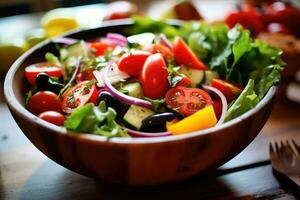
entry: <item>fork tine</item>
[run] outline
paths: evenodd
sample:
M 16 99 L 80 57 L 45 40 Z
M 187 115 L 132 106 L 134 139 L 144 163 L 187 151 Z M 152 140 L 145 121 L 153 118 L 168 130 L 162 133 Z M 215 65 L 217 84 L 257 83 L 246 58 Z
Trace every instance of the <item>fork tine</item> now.
M 280 150 L 278 142 L 275 141 L 274 143 L 275 147 L 275 151 L 278 153 Z
M 300 160 L 300 154 L 298 150 L 296 145 L 297 145 L 293 139 L 292 142 L 288 142 L 288 145 L 291 150 L 295 156 L 296 158 Z
M 271 157 L 274 157 L 275 155 L 275 154 L 272 142 L 270 142 L 269 145 L 269 152 Z
M 300 146 L 296 143 L 294 139 L 291 140 L 291 141 L 298 152 L 300 155 Z

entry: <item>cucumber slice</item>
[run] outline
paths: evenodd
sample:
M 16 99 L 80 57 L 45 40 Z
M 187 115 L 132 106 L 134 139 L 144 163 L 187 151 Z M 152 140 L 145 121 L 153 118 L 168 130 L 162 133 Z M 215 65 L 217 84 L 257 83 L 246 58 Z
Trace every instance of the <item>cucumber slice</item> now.
M 141 84 L 138 82 L 132 82 L 134 83 L 129 83 L 122 87 L 122 89 L 126 90 L 127 92 L 128 90 L 128 95 L 134 97 L 140 98 L 144 97 L 143 90 Z
M 182 68 L 178 71 L 183 74 L 184 74 L 192 80 L 192 82 L 196 84 L 197 85 L 201 84 L 202 83 L 204 79 L 204 75 L 205 75 L 203 70 L 194 69 L 185 67 L 180 67 Z
M 87 58 L 88 56 L 88 50 L 86 44 L 83 40 L 81 40 L 77 42 L 66 47 L 65 47 L 68 53 L 68 56 L 71 57 L 78 57 Z
M 205 84 L 210 85 L 212 80 L 212 79 L 219 78 L 219 76 L 218 72 L 209 70 L 205 71 Z
M 131 105 L 129 109 L 126 113 L 123 118 L 124 122 L 131 128 L 138 130 L 140 129 L 142 125 L 142 121 L 148 117 L 154 114 L 155 113 L 151 110 L 140 106 L 135 105 Z
M 139 44 L 137 45 L 143 46 L 152 44 L 155 38 L 155 35 L 152 33 L 142 33 L 140 34 L 134 35 L 127 38 L 128 42 L 134 45 L 135 44 Z

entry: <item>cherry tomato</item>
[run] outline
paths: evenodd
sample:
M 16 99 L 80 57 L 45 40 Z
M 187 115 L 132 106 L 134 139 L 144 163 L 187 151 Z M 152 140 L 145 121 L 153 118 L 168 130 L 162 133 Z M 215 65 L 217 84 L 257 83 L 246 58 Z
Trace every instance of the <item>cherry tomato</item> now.
M 175 85 L 178 86 L 186 86 L 186 87 L 190 86 L 194 86 L 195 85 L 191 79 L 186 76 L 184 76 L 183 75 L 182 80 L 181 80 Z
M 48 91 L 41 91 L 36 93 L 29 99 L 27 106 L 27 107 L 29 111 L 36 115 L 38 115 L 43 112 L 48 111 L 54 111 L 61 112 L 61 102 L 57 95 L 55 93 Z
M 68 113 L 72 113 L 77 107 L 81 105 L 85 105 L 86 103 L 91 102 L 95 104 L 96 106 L 97 102 L 97 98 L 98 94 L 95 84 L 88 86 L 88 83 L 90 83 L 90 81 L 84 81 L 80 83 L 79 83 L 65 93 L 62 97 L 62 108 L 63 112 Z
M 107 13 L 105 17 L 104 16 L 105 20 L 111 20 L 128 18 L 133 14 L 137 12 L 137 6 L 131 2 L 125 1 L 117 1 L 119 2 L 115 2 L 108 4 Z
M 271 4 L 264 7 L 265 13 L 264 18 L 263 18 L 265 23 L 267 24 L 269 23 L 276 22 L 286 26 L 290 30 L 298 37 L 300 37 L 300 32 L 299 28 L 300 24 L 300 11 L 296 8 L 288 4 L 286 4 L 282 2 L 276 2 Z
M 144 47 L 143 46 L 143 50 L 147 51 L 153 54 L 157 53 L 161 53 L 165 59 L 170 60 L 172 60 L 174 56 L 173 52 L 167 47 L 161 44 L 157 44 L 159 43 L 155 44 L 148 45 Z
M 174 41 L 173 50 L 175 62 L 179 65 L 184 65 L 184 66 L 196 69 L 202 70 L 206 70 L 209 68 L 203 64 L 202 61 L 201 61 L 181 38 L 177 36 Z
M 103 56 L 107 50 L 113 50 L 115 47 L 115 45 L 109 44 L 102 42 L 94 42 L 90 44 L 90 48 L 91 48 L 95 51 L 95 55 L 98 56 Z
M 178 3 L 174 6 L 174 9 L 177 17 L 182 20 L 201 20 L 202 18 L 202 17 L 198 11 L 192 3 L 188 1 L 182 1 Z
M 240 24 L 245 28 L 250 29 L 252 34 L 255 36 L 259 34 L 260 32 L 264 31 L 264 27 L 261 15 L 256 12 L 252 10 L 249 9 L 245 11 L 236 11 L 229 13 L 225 19 L 226 24 L 231 28 L 233 28 L 236 24 Z
M 118 66 L 120 70 L 125 72 L 132 76 L 135 76 L 140 75 L 143 68 L 143 66 L 147 58 L 151 55 L 149 52 L 145 51 L 132 51 L 134 52 L 126 53 L 121 57 L 119 61 Z
M 54 111 L 46 111 L 38 115 L 38 117 L 48 122 L 58 126 L 62 126 L 64 122 L 66 119 L 66 117 L 62 114 L 58 112 Z
M 212 87 L 214 87 L 221 91 L 224 95 L 226 98 L 228 102 L 230 102 L 237 98 L 238 96 L 242 91 L 243 90 L 239 87 L 233 84 L 223 80 L 217 79 L 213 79 L 211 83 Z
M 291 34 L 291 30 L 288 30 L 290 29 L 286 26 L 282 24 L 278 23 L 270 23 L 267 28 L 268 32 L 273 33 L 278 33 Z
M 40 62 L 42 63 L 37 63 L 30 65 L 25 68 L 25 76 L 29 83 L 34 86 L 36 85 L 36 78 L 39 73 L 45 73 L 49 75 L 49 76 L 60 77 L 61 77 L 62 73 L 62 68 L 59 66 L 51 63 L 45 62 Z
M 169 89 L 166 95 L 166 102 L 168 106 L 172 109 L 177 111 L 184 116 L 188 116 L 193 114 L 194 113 L 207 106 L 212 104 L 212 100 L 209 94 L 203 90 L 196 88 L 190 88 L 179 86 Z
M 152 99 L 157 99 L 162 98 L 165 94 L 169 86 L 168 77 L 168 73 L 166 64 L 163 57 L 160 53 L 155 53 L 157 54 L 150 55 L 145 62 L 142 71 L 140 78 L 140 80 L 142 84 L 143 91 L 146 97 L 148 97 Z
M 217 100 L 213 100 L 212 106 L 213 106 L 215 114 L 218 120 L 220 119 L 222 112 L 222 103 L 221 102 Z
M 76 77 L 76 82 L 79 83 L 84 81 L 89 80 L 95 79 L 93 72 L 94 70 L 93 68 L 90 68 L 86 69 L 86 70 L 79 73 Z

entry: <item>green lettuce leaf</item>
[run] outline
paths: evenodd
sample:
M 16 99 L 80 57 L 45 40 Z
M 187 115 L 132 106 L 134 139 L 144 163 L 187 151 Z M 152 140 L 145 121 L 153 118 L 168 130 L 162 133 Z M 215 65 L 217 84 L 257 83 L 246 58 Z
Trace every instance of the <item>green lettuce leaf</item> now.
M 259 98 L 257 94 L 255 93 L 254 88 L 254 80 L 250 79 L 248 82 L 248 83 L 236 101 L 231 105 L 226 114 L 225 121 L 228 121 L 233 119 L 239 116 L 253 108 L 258 104 L 259 100 Z
M 121 128 L 115 121 L 116 115 L 116 111 L 109 107 L 107 108 L 103 100 L 97 107 L 90 103 L 83 106 L 78 107 L 67 119 L 64 124 L 64 127 L 75 132 L 94 133 L 99 135 L 103 135 L 107 137 L 118 137 L 127 136 L 126 131 Z

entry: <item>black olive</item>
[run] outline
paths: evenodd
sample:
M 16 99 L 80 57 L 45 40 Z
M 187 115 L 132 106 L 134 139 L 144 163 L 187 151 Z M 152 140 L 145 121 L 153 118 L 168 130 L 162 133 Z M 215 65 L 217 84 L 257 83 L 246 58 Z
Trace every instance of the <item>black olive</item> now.
M 154 114 L 148 117 L 142 121 L 141 131 L 150 132 L 161 132 L 166 131 L 166 123 L 167 121 L 171 121 L 176 118 L 176 115 L 174 113 L 170 112 L 163 112 L 165 113 L 160 113 Z
M 112 108 L 117 112 L 117 116 L 116 119 L 118 121 L 122 120 L 124 116 L 128 110 L 130 106 L 130 105 L 127 104 L 119 100 L 112 96 L 109 92 L 105 91 L 104 91 L 100 93 L 98 98 L 98 102 L 103 101 L 106 103 L 107 107 L 111 107 Z
M 57 94 L 59 93 L 64 86 L 61 84 L 57 82 L 51 80 L 50 76 L 45 73 L 39 73 L 37 76 L 36 81 L 38 90 L 40 91 L 43 90 L 51 91 Z
M 48 88 L 48 82 L 50 78 L 49 75 L 48 75 L 45 73 L 39 73 L 36 78 L 36 82 L 38 90 L 47 90 Z

